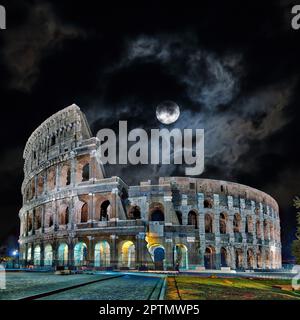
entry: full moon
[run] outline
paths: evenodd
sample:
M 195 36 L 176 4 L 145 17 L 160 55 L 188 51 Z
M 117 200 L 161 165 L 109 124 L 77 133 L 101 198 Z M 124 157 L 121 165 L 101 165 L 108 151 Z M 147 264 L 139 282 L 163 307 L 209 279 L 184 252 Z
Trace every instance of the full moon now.
M 180 113 L 180 109 L 178 105 L 175 102 L 171 101 L 164 101 L 157 106 L 156 112 L 156 116 L 159 121 L 164 124 L 171 124 L 175 122 L 179 117 Z

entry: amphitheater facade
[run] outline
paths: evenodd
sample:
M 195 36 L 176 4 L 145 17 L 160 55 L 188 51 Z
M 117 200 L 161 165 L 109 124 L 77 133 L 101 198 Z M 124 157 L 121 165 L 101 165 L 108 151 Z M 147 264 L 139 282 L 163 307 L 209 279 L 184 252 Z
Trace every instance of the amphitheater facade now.
M 29 138 L 24 151 L 24 180 L 22 185 L 23 205 L 19 213 L 20 223 L 20 255 L 22 264 L 28 266 L 109 269 L 162 269 L 166 270 L 181 269 L 235 269 L 239 270 L 258 269 L 281 269 L 281 250 L 279 208 L 275 200 L 266 193 L 241 184 L 217 180 L 183 177 L 161 177 L 157 186 L 150 181 L 142 182 L 136 186 L 129 186 L 119 177 L 106 177 L 99 153 L 100 141 L 92 135 L 85 116 L 75 104 L 53 115 L 38 127 Z

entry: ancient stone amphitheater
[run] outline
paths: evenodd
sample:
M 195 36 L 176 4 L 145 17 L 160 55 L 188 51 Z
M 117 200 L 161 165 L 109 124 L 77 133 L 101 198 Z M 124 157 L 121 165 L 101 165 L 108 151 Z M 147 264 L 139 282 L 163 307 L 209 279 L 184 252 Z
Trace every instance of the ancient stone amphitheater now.
M 137 186 L 129 186 L 119 177 L 106 177 L 99 156 L 100 141 L 92 135 L 85 116 L 75 104 L 58 112 L 41 124 L 29 138 L 24 151 L 24 181 L 22 186 L 23 206 L 19 214 L 21 224 L 19 241 L 22 264 L 27 266 L 44 267 L 53 267 L 115 269 L 216 269 L 230 270 L 267 269 L 277 269 L 281 267 L 281 251 L 279 209 L 275 200 L 267 194 L 247 186 L 225 181 L 184 177 L 160 177 L 158 185 L 152 185 L 150 181 L 142 182 Z

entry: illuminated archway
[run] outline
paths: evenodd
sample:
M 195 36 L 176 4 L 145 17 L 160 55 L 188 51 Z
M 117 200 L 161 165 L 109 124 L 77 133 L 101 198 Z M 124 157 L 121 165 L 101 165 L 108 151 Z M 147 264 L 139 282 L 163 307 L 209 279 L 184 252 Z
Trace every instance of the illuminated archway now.
M 31 245 L 29 248 L 28 246 L 27 253 L 27 262 L 31 261 L 32 257 L 32 250 Z
M 38 266 L 40 265 L 41 255 L 41 249 L 39 245 L 37 245 L 34 249 L 34 265 Z
M 68 245 L 66 243 L 62 243 L 59 245 L 58 252 L 58 261 L 59 265 L 63 266 L 68 264 Z
M 136 266 L 135 246 L 132 241 L 126 241 L 122 244 L 121 251 L 121 263 L 122 267 L 135 268 Z
M 52 266 L 53 260 L 53 253 L 52 246 L 49 244 L 45 246 L 44 253 L 44 265 L 47 266 Z
M 178 266 L 182 269 L 188 269 L 188 250 L 186 246 L 182 244 L 176 244 L 174 248 L 174 263 L 176 268 Z
M 95 267 L 106 267 L 110 265 L 110 246 L 108 242 L 106 241 L 100 241 L 95 245 L 94 256 L 94 263 Z
M 85 243 L 81 242 L 80 242 L 76 244 L 74 250 L 74 262 L 75 266 L 80 266 L 84 265 L 87 257 L 87 247 Z

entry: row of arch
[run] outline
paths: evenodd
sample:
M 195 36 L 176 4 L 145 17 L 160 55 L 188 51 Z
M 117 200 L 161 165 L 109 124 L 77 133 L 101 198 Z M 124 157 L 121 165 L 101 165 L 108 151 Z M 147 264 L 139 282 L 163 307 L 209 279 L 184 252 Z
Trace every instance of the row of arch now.
M 244 253 L 243 249 L 239 248 L 235 248 L 233 253 L 225 247 L 221 247 L 219 255 L 219 259 L 217 259 L 216 249 L 212 246 L 207 246 L 204 255 L 204 265 L 206 269 L 215 269 L 219 267 L 230 267 L 234 265 L 236 269 L 241 269 L 246 268 L 250 269 L 267 267 L 265 268 L 271 268 L 277 256 L 272 251 L 266 250 L 264 253 L 264 265 L 263 262 L 263 256 L 261 248 L 258 248 L 256 252 L 250 248 Z M 135 244 L 129 240 L 121 242 L 120 249 L 120 253 L 118 261 L 120 267 L 131 268 L 136 268 L 136 253 Z M 110 267 L 111 263 L 111 251 L 109 241 L 103 240 L 96 243 L 94 247 L 94 267 Z M 173 265 L 175 269 L 189 269 L 188 248 L 183 244 L 176 244 L 173 248 Z M 155 269 L 162 270 L 165 268 L 165 249 L 163 245 L 159 244 L 153 244 L 148 249 L 154 263 Z M 75 266 L 83 266 L 88 264 L 88 251 L 87 246 L 84 242 L 80 242 L 75 245 L 72 258 Z M 69 246 L 65 243 L 61 243 L 57 250 L 57 265 L 62 266 L 66 266 L 70 264 Z M 27 262 L 32 262 L 36 266 L 41 266 L 41 249 L 40 245 L 36 245 L 33 251 L 30 246 L 27 251 Z M 47 244 L 44 249 L 44 255 L 43 266 L 52 266 L 54 262 L 54 253 L 51 245 Z
M 61 188 L 71 185 L 71 168 L 70 164 L 66 162 L 61 165 L 59 169 L 54 166 L 48 168 L 46 172 L 38 174 L 36 181 L 33 177 L 28 183 L 25 190 L 25 200 L 32 200 L 36 196 L 42 195 L 44 191 L 52 191 L 57 185 Z M 82 160 L 78 159 L 78 163 L 76 173 L 76 183 L 84 182 L 90 180 L 90 165 L 87 159 Z M 57 176 L 56 170 L 59 170 L 59 174 Z
M 94 247 L 94 267 L 106 267 L 110 266 L 111 262 L 111 255 L 110 246 L 107 240 L 103 240 L 96 243 Z M 135 244 L 131 241 L 124 241 L 121 247 L 120 264 L 125 267 L 134 268 L 136 259 L 135 256 Z M 86 243 L 82 242 L 78 242 L 74 247 L 72 259 L 75 266 L 82 266 L 87 264 L 88 260 L 88 251 Z M 58 248 L 56 258 L 58 266 L 66 266 L 70 264 L 69 247 L 67 243 L 61 243 Z M 41 245 L 36 245 L 33 250 L 33 253 L 31 247 L 28 247 L 27 252 L 27 263 L 32 262 L 36 266 L 40 266 L 42 261 L 41 260 Z M 47 244 L 44 248 L 44 253 L 43 266 L 52 266 L 54 262 L 54 253 L 51 244 Z

